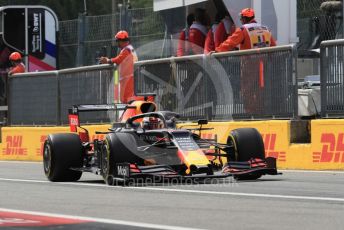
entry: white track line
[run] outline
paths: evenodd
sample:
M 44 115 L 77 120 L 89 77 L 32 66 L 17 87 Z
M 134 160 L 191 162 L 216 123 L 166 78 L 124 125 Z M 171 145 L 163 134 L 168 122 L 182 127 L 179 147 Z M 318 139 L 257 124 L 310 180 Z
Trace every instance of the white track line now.
M 277 171 L 284 172 L 301 173 L 316 173 L 333 174 L 344 174 L 344 170 L 337 170 L 339 171 L 333 170 L 307 170 L 289 169 L 282 169 Z M 3 163 L 8 163 L 25 164 L 43 164 L 43 162 L 31 161 L 1 161 L 0 159 L 0 164 Z
M 306 200 L 325 201 L 329 201 L 344 202 L 344 198 L 321 197 L 305 196 L 282 195 L 266 194 L 250 193 L 230 192 L 205 191 L 197 190 L 192 190 L 172 189 L 155 188 L 135 187 L 128 187 L 128 189 L 141 189 L 145 190 L 164 191 L 176 192 L 187 193 L 203 194 L 214 195 L 225 195 L 234 196 L 249 197 L 270 198 L 286 199 L 299 200 Z
M 344 170 L 308 170 L 289 169 L 288 169 L 282 169 L 277 171 L 284 172 L 301 173 L 316 173 L 333 174 L 344 174 Z M 0 159 L 0 164 L 3 163 L 8 163 L 25 164 L 43 164 L 43 162 L 33 161 L 1 161 Z
M 189 194 L 198 194 L 217 195 L 221 195 L 234 196 L 243 197 L 274 198 L 278 199 L 301 200 L 325 201 L 344 202 L 344 198 L 327 197 L 305 196 L 285 195 L 267 194 L 251 193 L 231 192 L 209 191 L 182 189 L 154 188 L 156 187 L 127 187 L 111 186 L 104 184 L 92 184 L 77 182 L 57 182 L 53 183 L 48 181 L 33 180 L 11 179 L 4 178 L 0 178 L 0 181 L 26 182 L 33 183 L 50 183 L 58 185 L 58 184 L 67 185 L 73 185 L 91 187 L 106 187 L 119 190 L 135 190 L 150 191 L 173 192 Z
M 313 173 L 330 174 L 344 174 L 344 173 L 343 169 L 342 171 L 337 170 L 339 171 L 329 170 L 277 170 L 281 172 L 286 172 L 286 173 L 290 172 L 295 173 Z
M 9 163 L 24 164 L 43 164 L 43 162 L 39 161 L 40 162 L 36 161 L 1 161 L 0 159 L 0 163 Z
M 138 222 L 127 221 L 110 219 L 94 218 L 90 217 L 74 216 L 67 215 L 57 214 L 42 212 L 28 211 L 9 209 L 0 208 L 0 211 L 5 212 L 22 213 L 20 214 L 37 215 L 44 216 L 48 217 L 63 218 L 78 220 L 96 222 L 119 225 L 132 226 L 142 228 L 152 229 L 173 230 L 201 230 L 203 229 L 193 228 L 181 227 L 175 226 L 163 225 L 146 223 Z

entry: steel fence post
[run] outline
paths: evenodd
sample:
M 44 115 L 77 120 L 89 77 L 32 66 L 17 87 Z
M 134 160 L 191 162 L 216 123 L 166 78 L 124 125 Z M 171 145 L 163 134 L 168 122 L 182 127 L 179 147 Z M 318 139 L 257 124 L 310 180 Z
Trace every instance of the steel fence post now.
M 291 60 L 292 68 L 292 75 L 293 93 L 293 98 L 294 96 L 293 103 L 294 107 L 293 116 L 294 119 L 298 117 L 298 93 L 297 76 L 297 60 L 298 54 L 296 45 L 294 44 L 292 47 L 292 62 Z
M 57 125 L 61 125 L 62 124 L 61 115 L 61 95 L 60 82 L 59 71 L 56 71 L 56 76 L 57 92 L 57 99 L 56 103 L 57 109 L 57 119 L 56 123 Z

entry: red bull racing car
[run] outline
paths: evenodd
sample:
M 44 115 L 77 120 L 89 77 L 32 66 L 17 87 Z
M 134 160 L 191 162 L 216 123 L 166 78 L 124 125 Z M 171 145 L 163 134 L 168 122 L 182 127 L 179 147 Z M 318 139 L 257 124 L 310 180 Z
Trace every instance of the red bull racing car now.
M 140 178 L 153 178 L 161 180 L 173 178 L 183 179 L 192 178 L 223 178 L 232 176 L 237 179 L 256 179 L 266 174 L 273 175 L 278 174 L 276 167 L 276 158 L 265 158 L 265 152 L 262 137 L 255 128 L 246 128 L 236 129 L 230 132 L 226 143 L 219 143 L 215 140 L 201 138 L 202 131 L 209 129 L 201 126 L 207 124 L 207 120 L 200 120 L 190 128 L 184 128 L 177 124 L 179 115 L 173 112 L 165 111 L 156 111 L 155 103 L 143 100 L 144 101 L 135 101 L 127 105 L 122 104 L 104 105 L 82 105 L 74 106 L 69 112 L 69 118 L 72 133 L 49 134 L 44 144 L 43 154 L 44 170 L 46 177 L 51 181 L 75 181 L 79 180 L 83 172 L 91 172 L 102 176 L 105 182 L 109 184 L 123 183 Z M 106 135 L 103 140 L 96 139 L 90 140 L 87 130 L 80 126 L 78 113 L 86 111 L 106 111 L 108 110 L 123 110 L 120 122 L 115 123 L 107 132 L 98 132 Z

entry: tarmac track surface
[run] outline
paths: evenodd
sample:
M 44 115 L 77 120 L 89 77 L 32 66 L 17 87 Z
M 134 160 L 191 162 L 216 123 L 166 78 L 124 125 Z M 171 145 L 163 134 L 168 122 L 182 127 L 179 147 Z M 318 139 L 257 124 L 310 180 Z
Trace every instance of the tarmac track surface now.
M 344 223 L 344 172 L 318 172 L 296 171 L 283 171 L 283 175 L 275 176 L 266 176 L 256 181 L 238 182 L 230 178 L 206 184 L 161 184 L 139 185 L 128 187 L 109 186 L 104 184 L 100 177 L 86 172 L 78 183 L 53 183 L 46 180 L 41 163 L 9 162 L 0 162 L 0 229 L 35 229 L 40 226 L 46 229 L 183 229 L 277 229 L 281 230 L 288 229 L 343 229 Z

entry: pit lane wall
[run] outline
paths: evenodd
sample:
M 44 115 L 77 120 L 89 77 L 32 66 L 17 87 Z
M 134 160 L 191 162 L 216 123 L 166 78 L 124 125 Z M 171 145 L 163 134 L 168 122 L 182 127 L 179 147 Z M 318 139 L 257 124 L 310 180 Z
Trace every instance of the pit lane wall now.
M 290 143 L 291 135 L 290 127 L 291 122 L 287 120 L 259 121 L 225 122 L 211 122 L 207 125 L 202 127 L 212 127 L 215 129 L 208 131 L 202 131 L 202 138 L 216 138 L 220 143 L 225 143 L 229 132 L 233 129 L 245 127 L 252 127 L 257 128 L 263 137 L 267 156 L 277 157 L 278 168 L 283 169 L 329 170 L 344 170 L 344 119 L 331 119 L 323 120 L 312 120 L 310 124 L 311 134 L 311 143 L 299 144 Z M 42 150 L 44 141 L 48 133 L 54 133 L 69 132 L 69 127 L 3 127 L 1 131 L 2 135 L 0 147 L 0 160 L 42 161 Z M 96 135 L 94 131 L 105 131 L 111 126 L 107 125 L 84 126 L 89 129 L 91 138 L 103 139 L 104 135 Z
M 262 135 L 265 147 L 265 155 L 277 158 L 277 164 L 279 169 L 321 170 L 344 170 L 344 119 L 332 119 L 330 120 L 312 120 L 309 125 L 311 138 L 310 143 L 298 143 L 296 144 L 290 143 L 291 137 L 291 122 L 278 120 L 270 121 L 231 122 L 213 122 L 207 126 L 203 127 L 212 127 L 215 129 L 210 132 L 202 132 L 202 138 L 216 138 L 215 135 L 220 143 L 226 143 L 228 134 L 232 129 L 248 127 L 255 127 Z
M 30 161 L 42 161 L 42 153 L 44 142 L 48 134 L 55 133 L 63 133 L 70 132 L 70 127 L 1 127 L 1 139 L 2 141 L 0 145 L 0 160 Z M 104 138 L 104 134 L 95 134 L 95 131 L 107 131 L 110 125 L 92 125 L 83 127 L 87 128 L 90 134 L 90 138 L 95 139 L 100 139 Z

